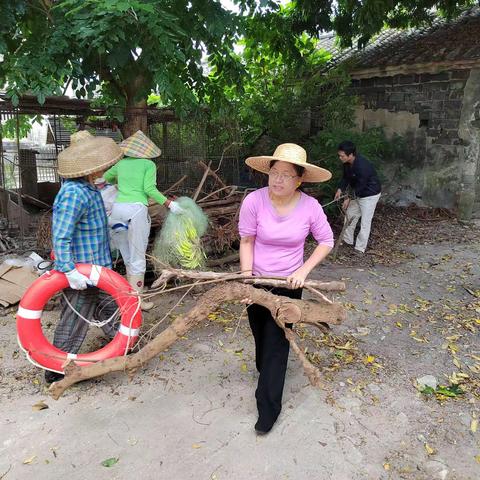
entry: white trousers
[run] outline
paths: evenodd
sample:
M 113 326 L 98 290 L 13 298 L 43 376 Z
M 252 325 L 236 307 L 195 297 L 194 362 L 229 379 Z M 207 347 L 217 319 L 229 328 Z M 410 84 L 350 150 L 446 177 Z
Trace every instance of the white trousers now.
M 344 232 L 343 241 L 350 245 L 354 245 L 354 232 L 359 219 L 361 219 L 361 226 L 355 242 L 355 249 L 361 252 L 365 252 L 368 242 L 371 228 L 371 224 L 377 204 L 381 195 L 381 194 L 356 199 L 351 201 L 347 209 L 346 214 L 348 225 Z
M 145 256 L 147 248 L 151 224 L 147 206 L 140 203 L 114 203 L 112 212 L 109 218 L 109 223 L 112 235 L 112 243 L 119 249 L 129 275 L 144 275 L 146 270 L 146 260 Z M 125 227 L 121 227 L 122 223 Z

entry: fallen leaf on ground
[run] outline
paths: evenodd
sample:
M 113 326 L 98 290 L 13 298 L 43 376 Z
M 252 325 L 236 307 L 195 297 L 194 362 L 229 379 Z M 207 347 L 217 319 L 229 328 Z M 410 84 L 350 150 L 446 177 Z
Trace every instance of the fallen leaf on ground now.
M 23 464 L 30 464 L 34 461 L 33 460 L 38 456 L 34 455 L 28 458 L 23 461 Z
M 478 428 L 478 419 L 474 418 L 471 422 L 471 432 L 475 434 Z
M 433 455 L 435 452 L 435 450 L 431 447 L 427 444 L 429 443 L 425 443 L 424 446 L 426 451 L 428 455 Z
M 105 467 L 111 467 L 117 463 L 118 463 L 119 459 L 118 457 L 111 457 L 101 462 L 101 465 Z
M 50 408 L 49 407 L 44 401 L 40 401 L 38 402 L 32 406 L 32 408 L 34 411 L 38 411 L 46 409 Z

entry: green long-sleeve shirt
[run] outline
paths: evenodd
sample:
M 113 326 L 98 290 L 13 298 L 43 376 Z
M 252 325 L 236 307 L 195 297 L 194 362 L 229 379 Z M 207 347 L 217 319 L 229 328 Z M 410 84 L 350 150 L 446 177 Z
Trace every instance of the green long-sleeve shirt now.
M 156 166 L 153 161 L 146 159 L 124 157 L 107 171 L 103 175 L 107 182 L 117 184 L 118 192 L 116 202 L 121 203 L 136 203 L 140 202 L 148 206 L 148 198 L 151 198 L 160 204 L 164 204 L 167 199 L 156 187 Z

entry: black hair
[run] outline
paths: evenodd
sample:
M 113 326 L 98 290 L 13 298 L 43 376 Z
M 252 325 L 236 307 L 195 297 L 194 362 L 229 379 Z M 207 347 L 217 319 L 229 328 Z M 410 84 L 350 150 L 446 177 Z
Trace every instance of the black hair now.
M 300 177 L 304 174 L 305 170 L 305 168 L 299 165 L 292 163 L 291 164 L 295 170 L 297 175 Z M 271 160 L 270 163 L 269 168 L 272 168 L 275 164 L 277 162 L 281 160 Z M 289 163 L 291 162 L 286 162 Z
M 338 151 L 342 151 L 347 155 L 356 154 L 356 145 L 351 141 L 345 140 L 338 145 L 337 150 Z

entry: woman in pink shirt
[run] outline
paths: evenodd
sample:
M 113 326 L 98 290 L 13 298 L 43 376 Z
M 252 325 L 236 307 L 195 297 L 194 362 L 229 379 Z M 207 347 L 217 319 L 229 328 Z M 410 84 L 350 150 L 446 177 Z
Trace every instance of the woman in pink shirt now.
M 323 182 L 332 178 L 329 171 L 308 163 L 305 150 L 298 145 L 286 143 L 278 146 L 273 155 L 247 158 L 246 163 L 255 170 L 268 174 L 268 186 L 255 191 L 246 196 L 241 207 L 239 220 L 240 244 L 240 263 L 242 272 L 258 276 L 281 276 L 286 277 L 289 288 L 271 288 L 272 293 L 293 298 L 301 298 L 303 285 L 309 273 L 328 255 L 334 243 L 332 230 L 318 201 L 298 190 L 302 182 Z M 259 416 L 254 428 L 259 435 L 270 431 L 280 413 L 289 349 L 289 344 L 282 329 L 277 325 L 267 309 L 257 304 L 248 305 L 247 309 L 256 349 L 256 365 L 259 375 L 256 397 Z M 304 247 L 306 238 L 311 233 L 318 244 L 308 259 L 304 262 Z

